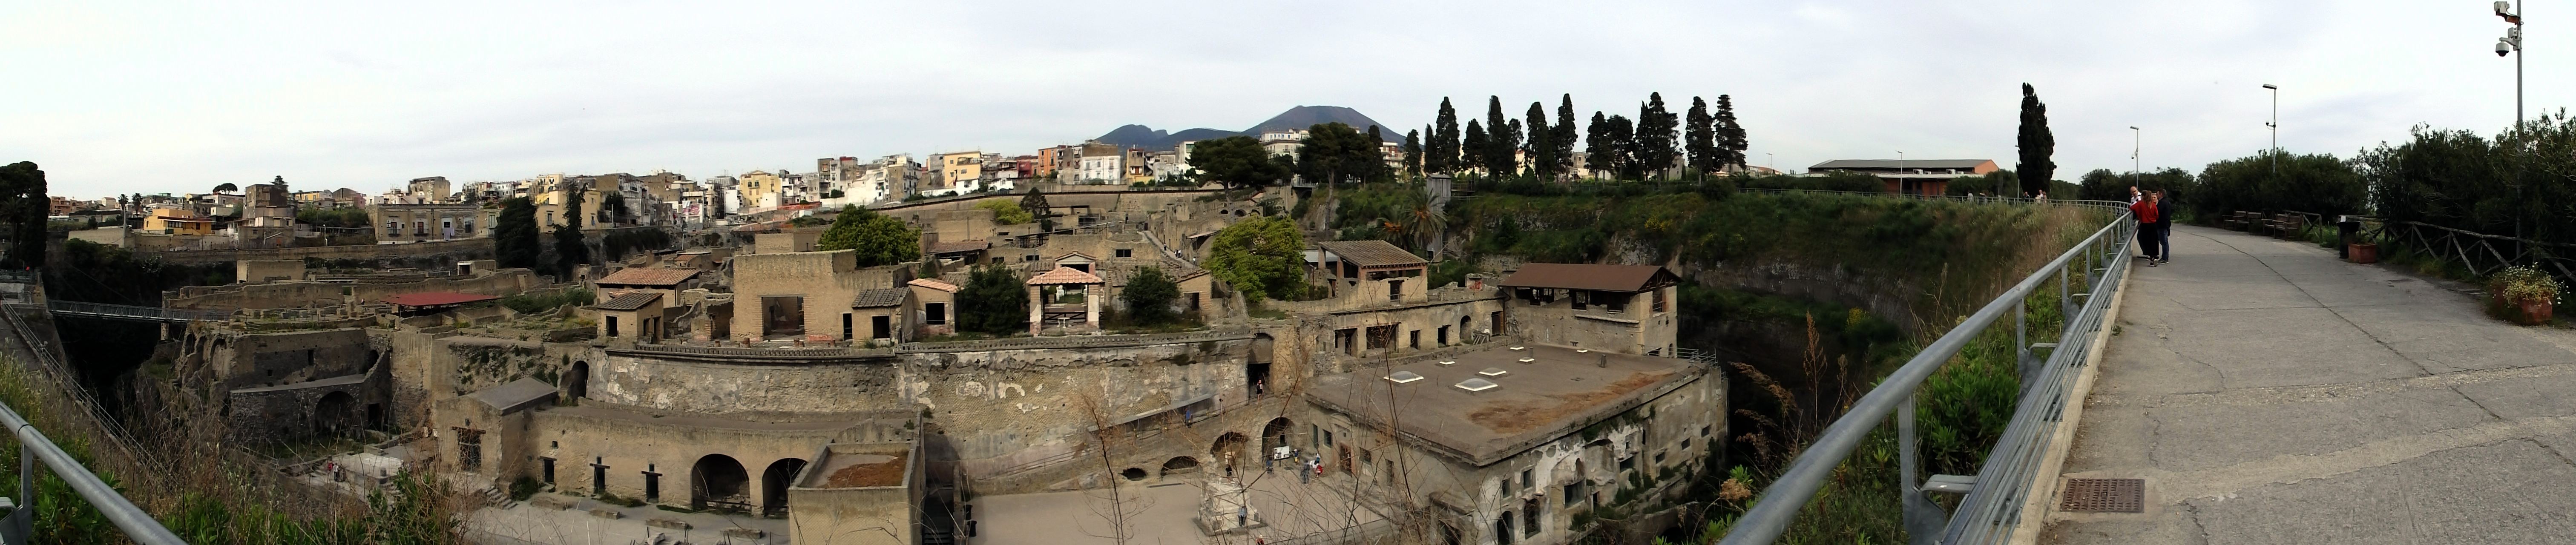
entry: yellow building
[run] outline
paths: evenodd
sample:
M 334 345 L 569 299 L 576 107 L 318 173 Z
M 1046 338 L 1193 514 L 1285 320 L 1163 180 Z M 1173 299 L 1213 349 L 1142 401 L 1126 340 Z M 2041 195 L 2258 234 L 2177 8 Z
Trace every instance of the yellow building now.
M 926 190 L 971 187 L 983 176 L 982 153 L 978 150 L 952 153 L 938 154 L 936 160 L 942 171 L 941 187 L 922 189 Z
M 780 176 L 761 170 L 755 170 L 737 176 L 743 208 L 771 208 L 782 205 L 782 180 Z
M 569 217 L 565 205 L 569 197 L 566 190 L 560 185 L 551 190 L 538 194 L 532 199 L 537 209 L 537 218 L 542 224 L 549 227 L 562 224 L 565 218 Z M 583 215 L 583 229 L 596 229 L 606 227 L 600 212 L 605 203 L 603 194 L 596 188 L 588 188 L 583 191 L 581 209 L 570 213 Z
M 214 222 L 211 218 L 199 217 L 187 210 L 175 208 L 157 208 L 145 219 L 144 227 L 147 231 L 177 235 L 211 235 L 214 231 Z

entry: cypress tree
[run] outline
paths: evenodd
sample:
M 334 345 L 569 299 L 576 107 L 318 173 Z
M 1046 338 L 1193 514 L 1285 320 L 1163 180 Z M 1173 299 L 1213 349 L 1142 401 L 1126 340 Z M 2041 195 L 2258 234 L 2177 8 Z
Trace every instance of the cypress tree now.
M 0 166 L 0 199 L 0 216 L 5 216 L 8 247 L 0 255 L 0 264 L 12 268 L 29 269 L 45 267 L 46 261 L 46 248 L 50 202 L 46 176 L 38 164 L 29 160 Z
M 1425 134 L 1431 139 L 1427 149 L 1430 156 L 1425 162 L 1425 170 L 1434 173 L 1449 173 L 1454 171 L 1460 157 L 1460 134 L 1455 111 L 1448 98 L 1444 97 L 1439 108 L 1434 127 Z
M 1517 174 L 1519 170 L 1519 143 L 1525 133 L 1525 128 L 1519 119 L 1511 119 L 1505 125 L 1506 129 L 1489 135 L 1493 148 L 1488 156 L 1488 160 L 1494 162 L 1493 170 L 1508 174 Z
M 1479 121 L 1471 119 L 1468 123 L 1460 144 L 1460 158 L 1457 164 L 1459 168 L 1472 168 L 1484 166 L 1484 156 L 1487 144 L 1487 136 Z
M 1658 93 L 1650 93 L 1650 101 L 1641 107 L 1639 117 L 1636 121 L 1629 159 L 1635 163 L 1641 174 L 1650 173 L 1659 174 L 1670 168 L 1677 154 L 1675 143 L 1678 122 L 1675 115 L 1669 112 Z
M 1641 164 L 1637 158 L 1637 144 L 1635 139 L 1634 122 L 1623 116 L 1613 115 L 1608 118 L 1608 126 L 1604 133 L 1611 162 L 1618 179 L 1634 180 L 1643 178 Z
M 1601 177 L 1599 172 L 1612 171 L 1615 163 L 1613 150 L 1610 146 L 1610 139 L 1607 132 L 1610 126 L 1602 112 L 1596 111 L 1586 129 L 1586 137 L 1587 170 L 1592 171 L 1595 178 Z
M 1516 161 L 1512 160 L 1513 151 L 1518 147 L 1518 134 L 1501 108 L 1498 96 L 1489 96 L 1489 106 L 1484 126 L 1487 132 L 1484 148 L 1480 150 L 1481 164 L 1490 176 L 1499 177 L 1513 174 Z
M 2020 122 L 2017 139 L 2019 159 L 2015 168 L 2023 193 L 2034 193 L 2045 189 L 2052 178 L 2055 165 L 2051 160 L 2054 144 L 2053 136 L 2047 125 L 2045 105 L 2036 96 L 2034 87 L 2027 83 L 2021 85 L 2023 95 L 2020 112 Z
M 1713 121 L 1720 168 L 1731 165 L 1741 170 L 1746 163 L 1749 144 L 1746 134 L 1733 112 L 1730 96 L 1721 94 Z
M 1683 148 L 1687 155 L 1687 163 L 1692 172 L 1703 174 L 1717 169 L 1720 153 L 1717 148 L 1713 119 L 1708 112 L 1706 102 L 1696 95 L 1686 113 L 1684 126 L 1685 138 Z
M 1423 151 L 1419 131 L 1409 131 L 1402 145 L 1404 173 L 1408 180 L 1423 177 Z
M 583 241 L 584 237 L 580 230 L 583 213 L 582 205 L 584 200 L 583 189 L 577 185 L 566 184 L 567 197 L 564 206 L 563 222 L 553 232 L 558 260 L 557 264 L 563 279 L 570 282 L 577 266 L 589 263 L 587 248 Z
M 1561 98 L 1551 143 L 1556 164 L 1554 171 L 1563 174 L 1571 174 L 1573 163 L 1575 147 L 1579 138 L 1573 105 L 1569 94 L 1564 94 Z
M 1533 174 L 1544 180 L 1552 180 L 1556 171 L 1557 161 L 1554 155 L 1556 135 L 1547 122 L 1547 113 L 1542 102 L 1534 102 L 1528 107 L 1527 115 L 1528 135 L 1524 147 L 1531 164 Z

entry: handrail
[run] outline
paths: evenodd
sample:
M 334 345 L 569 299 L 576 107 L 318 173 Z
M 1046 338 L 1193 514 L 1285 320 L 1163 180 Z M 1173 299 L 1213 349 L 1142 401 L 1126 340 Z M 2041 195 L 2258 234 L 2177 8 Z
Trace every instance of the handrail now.
M 1913 479 L 1912 402 L 1922 383 L 2009 311 L 2019 327 L 2027 299 L 2054 272 L 2063 287 L 2068 279 L 2068 266 L 2085 256 L 2083 278 L 2095 286 L 2077 315 L 2067 317 L 2060 344 L 2090 341 L 2063 334 L 2100 327 L 2099 319 L 2129 260 L 2121 258 L 2134 243 L 2131 215 L 2123 208 L 2118 217 L 2005 292 L 1927 346 L 1873 388 L 1823 431 L 1762 494 L 1757 503 L 1743 514 L 1721 542 L 1725 545 L 1768 544 L 1780 536 L 1838 466 L 1884 419 L 1901 408 L 1900 445 L 1907 480 Z M 2022 356 L 2025 387 L 2013 419 L 1995 449 L 1996 454 L 2030 454 L 2016 448 L 2035 439 L 2034 422 L 2055 419 L 2055 414 L 2041 415 L 2044 409 L 2061 406 L 2066 400 L 2041 398 L 2065 394 L 2061 373 L 2068 355 L 2079 356 L 2085 351 L 2062 346 L 2051 353 L 2050 364 L 2034 373 L 2029 364 L 2027 344 L 2016 338 L 2017 353 Z M 1957 543 L 1964 522 L 1976 520 L 2012 525 L 2022 522 L 2016 513 L 1995 512 L 2015 501 L 2026 484 L 1987 476 L 2021 478 L 2037 468 L 2018 457 L 1989 456 L 1974 493 L 1962 503 L 1962 514 L 1950 517 L 1940 543 Z M 1917 504 L 1918 483 L 1903 483 L 1908 511 L 1939 508 L 1925 500 Z M 1916 526 L 1916 516 L 1908 516 L 1908 530 L 1918 543 L 1928 543 L 1927 527 Z M 2107 208 L 2126 204 L 2056 203 Z M 2095 276 L 2096 258 L 2103 273 Z
M 13 410 L 0 404 L 0 424 L 11 428 L 22 443 L 22 457 L 31 453 L 131 539 L 145 545 L 185 545 L 184 541 L 94 475 Z M 12 515 L 13 519 L 28 512 L 34 501 L 29 484 L 32 468 L 22 463 L 19 503 Z

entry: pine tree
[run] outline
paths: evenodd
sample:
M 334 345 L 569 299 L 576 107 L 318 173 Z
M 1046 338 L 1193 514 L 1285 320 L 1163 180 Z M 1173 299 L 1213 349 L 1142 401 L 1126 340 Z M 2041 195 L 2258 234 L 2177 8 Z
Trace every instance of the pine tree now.
M 1404 173 L 1407 179 L 1417 179 L 1423 176 L 1423 166 L 1422 147 L 1419 131 L 1409 131 L 1402 145 Z
M 1557 163 L 1554 156 L 1554 143 L 1556 136 L 1547 119 L 1547 114 L 1543 102 L 1533 102 L 1526 113 L 1527 117 L 1528 136 L 1522 147 L 1528 158 L 1532 174 L 1543 180 L 1552 180 Z
M 1669 112 L 1658 93 L 1650 93 L 1650 101 L 1641 107 L 1639 117 L 1636 121 L 1629 159 L 1635 163 L 1641 174 L 1660 174 L 1671 167 L 1676 156 L 1675 143 L 1678 122 L 1675 115 Z
M 1455 111 L 1448 97 L 1443 97 L 1432 131 L 1425 132 L 1431 143 L 1427 146 L 1430 156 L 1425 162 L 1426 171 L 1436 173 L 1450 173 L 1455 171 L 1459 162 L 1461 150 L 1461 139 Z
M 1738 122 L 1733 110 L 1730 96 L 1721 94 L 1713 121 L 1717 147 L 1720 153 L 1719 168 L 1731 166 L 1740 171 L 1746 165 L 1749 143 L 1744 129 Z
M 1717 148 L 1713 131 L 1713 118 L 1708 114 L 1706 102 L 1696 95 L 1686 113 L 1684 127 L 1685 136 L 1683 148 L 1687 156 L 1687 163 L 1693 173 L 1704 174 L 1717 169 L 1720 152 Z
M 1574 163 L 1574 151 L 1579 137 L 1574 110 L 1569 94 L 1564 94 L 1561 98 L 1551 143 L 1556 164 L 1553 171 L 1563 174 L 1572 174 L 1571 169 Z
M 1460 144 L 1460 156 L 1458 167 L 1462 169 L 1482 167 L 1485 163 L 1484 158 L 1488 138 L 1485 131 L 1479 121 L 1471 119 L 1468 123 Z
M 572 280 L 576 267 L 589 262 L 587 247 L 580 229 L 583 218 L 583 188 L 568 183 L 564 190 L 567 194 L 561 223 L 552 233 L 556 243 L 557 263 L 562 279 Z
M 2019 160 L 2015 168 L 2023 193 L 2033 193 L 2046 189 L 2052 178 L 2055 165 L 2051 160 L 2054 144 L 2053 136 L 2047 125 L 2045 104 L 2036 97 L 2035 88 L 2024 82 L 2017 142 Z

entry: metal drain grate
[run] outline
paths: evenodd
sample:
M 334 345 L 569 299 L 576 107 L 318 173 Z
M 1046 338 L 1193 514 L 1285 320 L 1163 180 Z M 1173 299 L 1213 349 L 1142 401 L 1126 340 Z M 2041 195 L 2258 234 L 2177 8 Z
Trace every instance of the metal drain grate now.
M 2075 478 L 2068 480 L 2062 495 L 2061 510 L 2075 512 L 2102 512 L 2143 513 L 2143 479 L 2109 479 Z

